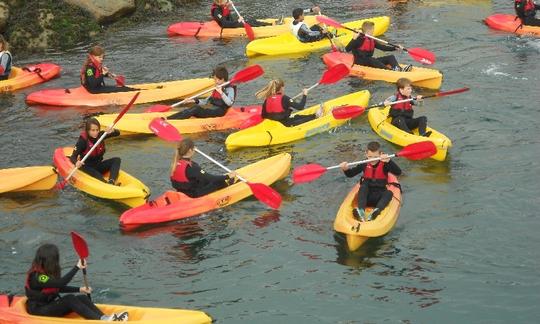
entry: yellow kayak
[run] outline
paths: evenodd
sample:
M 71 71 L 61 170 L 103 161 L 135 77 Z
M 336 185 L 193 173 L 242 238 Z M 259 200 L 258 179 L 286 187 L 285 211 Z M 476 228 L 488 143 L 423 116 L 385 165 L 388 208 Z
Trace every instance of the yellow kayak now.
M 359 65 L 353 65 L 353 55 L 351 54 L 338 52 L 323 54 L 323 61 L 329 68 L 339 64 L 344 64 L 350 67 L 350 75 L 358 77 L 367 80 L 379 80 L 394 83 L 401 78 L 409 78 L 414 86 L 432 89 L 438 89 L 441 87 L 443 76 L 438 70 L 421 67 L 413 66 L 411 70 L 406 72 L 389 70 L 370 67 Z
M 251 57 L 261 55 L 282 55 L 298 53 L 304 53 L 323 50 L 331 47 L 329 39 L 323 39 L 319 41 L 308 43 L 301 42 L 290 32 L 282 35 L 261 39 L 255 40 L 249 43 L 246 48 L 246 56 Z M 378 36 L 384 34 L 388 28 L 390 23 L 390 18 L 385 16 L 354 21 L 343 24 L 349 28 L 360 29 L 364 21 L 371 21 L 375 23 L 374 36 Z M 334 40 L 336 44 L 340 44 L 344 46 L 352 39 L 353 32 L 343 29 L 338 29 L 338 36 Z M 329 28 L 329 31 L 333 31 L 333 28 Z
M 150 189 L 139 180 L 125 172 L 120 170 L 119 176 L 117 180 L 118 185 L 114 185 L 103 182 L 87 174 L 80 170 L 77 170 L 69 181 L 76 188 L 93 196 L 101 198 L 115 200 L 131 207 L 136 207 L 145 204 L 147 199 L 150 194 Z M 54 153 L 53 161 L 60 175 L 64 178 L 70 173 L 74 166 L 68 158 L 73 153 L 73 148 L 57 148 Z M 107 175 L 104 176 L 107 180 Z
M 425 141 L 430 141 L 434 143 L 437 149 L 437 153 L 430 158 L 440 161 L 444 161 L 446 158 L 448 149 L 452 146 L 451 140 L 443 134 L 429 127 L 425 130 L 433 132 L 429 137 L 419 136 L 418 133 L 418 129 L 413 130 L 414 134 L 407 133 L 391 124 L 391 120 L 388 116 L 389 107 L 382 109 L 370 109 L 368 113 L 368 119 L 371 126 L 376 133 L 383 138 L 395 144 L 403 147 L 415 143 Z
M 0 179 L 2 179 L 0 186 L 0 193 L 11 192 L 41 190 L 47 190 L 51 189 L 55 186 L 57 179 L 57 174 L 52 166 L 33 166 L 31 167 L 0 169 Z
M 114 305 L 97 304 L 96 306 L 105 314 L 117 313 L 127 311 L 129 318 L 128 323 L 151 324 L 166 324 L 170 323 L 195 324 L 211 323 L 212 319 L 208 315 L 201 311 L 186 310 L 178 309 L 155 308 Z M 63 317 L 50 317 L 30 315 L 26 309 L 26 297 L 15 296 L 11 302 L 7 295 L 0 295 L 0 323 L 11 324 L 19 323 L 30 324 L 65 324 L 104 323 L 103 321 L 93 320 L 86 320 L 73 313 Z
M 394 226 L 399 216 L 401 201 L 401 191 L 399 187 L 390 183 L 399 183 L 395 175 L 389 174 L 389 184 L 387 187 L 393 194 L 393 198 L 389 204 L 379 215 L 376 219 L 368 221 L 359 221 L 354 217 L 352 212 L 354 207 L 357 207 L 357 194 L 360 187 L 358 182 L 348 194 L 339 209 L 334 222 L 334 230 L 345 235 L 348 248 L 351 251 L 355 251 L 366 241 L 370 238 L 382 236 L 388 233 Z M 368 214 L 372 208 L 366 208 Z
M 346 123 L 348 119 L 335 119 L 331 112 L 333 108 L 346 105 L 353 105 L 366 106 L 370 97 L 369 91 L 363 90 L 327 101 L 323 103 L 324 115 L 318 118 L 296 126 L 288 127 L 277 121 L 266 119 L 253 127 L 247 128 L 231 134 L 226 138 L 225 144 L 228 150 L 233 150 L 245 147 L 259 147 L 286 143 L 309 137 L 314 135 L 334 128 Z M 321 105 L 315 105 L 295 113 L 291 115 L 304 115 L 315 114 Z

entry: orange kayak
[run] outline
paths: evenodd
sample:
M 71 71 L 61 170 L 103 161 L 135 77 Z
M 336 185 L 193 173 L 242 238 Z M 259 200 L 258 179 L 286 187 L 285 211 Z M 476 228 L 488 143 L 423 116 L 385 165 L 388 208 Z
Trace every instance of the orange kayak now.
M 540 27 L 536 26 L 521 25 L 521 20 L 514 15 L 506 14 L 495 14 L 488 17 L 484 20 L 487 26 L 493 29 L 514 33 L 522 35 L 529 34 L 529 35 L 540 36 Z
M 120 218 L 120 225 L 122 229 L 129 231 L 144 225 L 160 223 L 183 219 L 201 214 L 216 209 L 230 205 L 252 195 L 250 187 L 241 181 L 235 184 L 201 197 L 192 198 L 182 193 L 174 191 L 168 191 L 156 199 L 136 208 L 133 208 L 123 213 Z M 289 172 L 291 161 L 291 155 L 287 153 L 282 153 L 272 157 L 259 161 L 236 170 L 237 173 L 249 181 L 255 183 L 261 183 L 269 185 L 280 179 L 286 177 Z
M 214 85 L 213 79 L 207 78 L 194 79 L 143 84 L 128 85 L 126 86 L 138 89 L 138 91 L 91 94 L 82 86 L 70 89 L 51 89 L 34 92 L 27 96 L 26 101 L 29 105 L 36 104 L 55 106 L 96 106 L 125 105 L 130 102 L 136 92 L 141 92 L 135 103 L 139 104 L 186 98 L 199 92 L 208 89 Z
M 48 81 L 58 76 L 61 70 L 60 66 L 50 63 L 42 63 L 34 65 L 29 65 L 22 68 L 16 67 L 12 67 L 10 75 L 7 80 L 0 81 L 0 92 L 8 92 L 24 88 Z

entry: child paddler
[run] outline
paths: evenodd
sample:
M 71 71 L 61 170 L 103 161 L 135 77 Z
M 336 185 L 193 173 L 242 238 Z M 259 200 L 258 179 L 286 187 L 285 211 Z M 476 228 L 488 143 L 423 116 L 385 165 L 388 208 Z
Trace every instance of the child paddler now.
M 236 20 L 232 15 L 233 11 L 231 2 L 227 0 L 214 0 L 211 7 L 211 15 L 212 19 L 218 23 L 220 27 L 225 28 L 243 28 L 244 21 L 253 27 L 268 26 L 274 25 L 272 23 L 268 23 L 256 20 L 246 20 L 240 15 Z

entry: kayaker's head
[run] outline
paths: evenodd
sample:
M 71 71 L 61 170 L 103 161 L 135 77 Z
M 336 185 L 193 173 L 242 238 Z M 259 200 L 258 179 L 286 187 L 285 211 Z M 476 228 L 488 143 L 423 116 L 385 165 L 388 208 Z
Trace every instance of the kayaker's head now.
M 87 138 L 91 138 L 95 139 L 98 137 L 100 129 L 100 125 L 99 121 L 95 118 L 91 118 L 86 121 L 85 128 L 85 133 L 86 131 Z
M 412 93 L 412 81 L 406 78 L 401 78 L 397 80 L 396 85 L 398 91 L 401 95 L 406 97 L 410 97 Z
M 8 43 L 2 35 L 0 35 L 0 51 L 8 51 L 9 49 L 9 45 Z
M 374 141 L 368 143 L 366 151 L 366 157 L 367 159 L 371 159 L 380 157 L 382 153 L 380 150 L 380 145 L 378 142 Z M 372 161 L 374 162 L 370 162 L 370 164 L 374 165 L 378 163 L 380 161 Z
M 51 277 L 56 278 L 60 278 L 61 269 L 59 261 L 59 251 L 56 245 L 52 244 L 43 244 L 37 250 L 29 272 L 33 272 L 35 271 L 40 272 L 46 274 Z
M 220 85 L 228 81 L 229 78 L 228 71 L 224 66 L 217 66 L 213 71 L 212 76 L 216 85 Z
M 216 0 L 212 1 L 217 5 L 220 6 L 224 6 L 229 4 L 229 0 Z
M 362 32 L 367 35 L 373 35 L 374 29 L 374 23 L 371 21 L 365 21 L 362 25 Z
M 265 99 L 275 95 L 283 93 L 284 88 L 284 84 L 283 80 L 279 79 L 273 79 L 263 88 L 256 93 L 256 97 L 260 99 Z
M 101 64 L 104 58 L 104 52 L 105 54 L 104 48 L 98 45 L 94 45 L 89 51 L 89 56 L 90 54 L 93 58 L 95 60 L 100 64 Z
M 174 174 L 178 161 L 180 158 L 189 159 L 193 156 L 195 151 L 193 150 L 195 149 L 194 142 L 189 138 L 183 138 L 182 140 L 178 142 L 173 161 L 171 165 L 171 170 L 170 175 L 172 176 Z
M 301 8 L 297 8 L 293 10 L 292 15 L 295 21 L 300 22 L 302 22 L 304 19 L 304 10 Z

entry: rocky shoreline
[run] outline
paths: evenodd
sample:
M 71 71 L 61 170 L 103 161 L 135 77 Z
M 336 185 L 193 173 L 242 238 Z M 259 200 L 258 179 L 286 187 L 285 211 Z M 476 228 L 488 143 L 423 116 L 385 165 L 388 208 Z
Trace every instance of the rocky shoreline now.
M 108 27 L 120 21 L 131 20 L 136 21 L 150 19 L 158 12 L 160 17 L 165 14 L 174 12 L 186 3 L 195 1 L 162 0 L 28 0 L 5 0 L 0 2 L 0 33 L 6 37 L 13 51 L 20 53 L 33 53 L 43 51 L 47 49 L 57 49 L 68 48 L 82 42 L 88 42 L 101 33 Z

